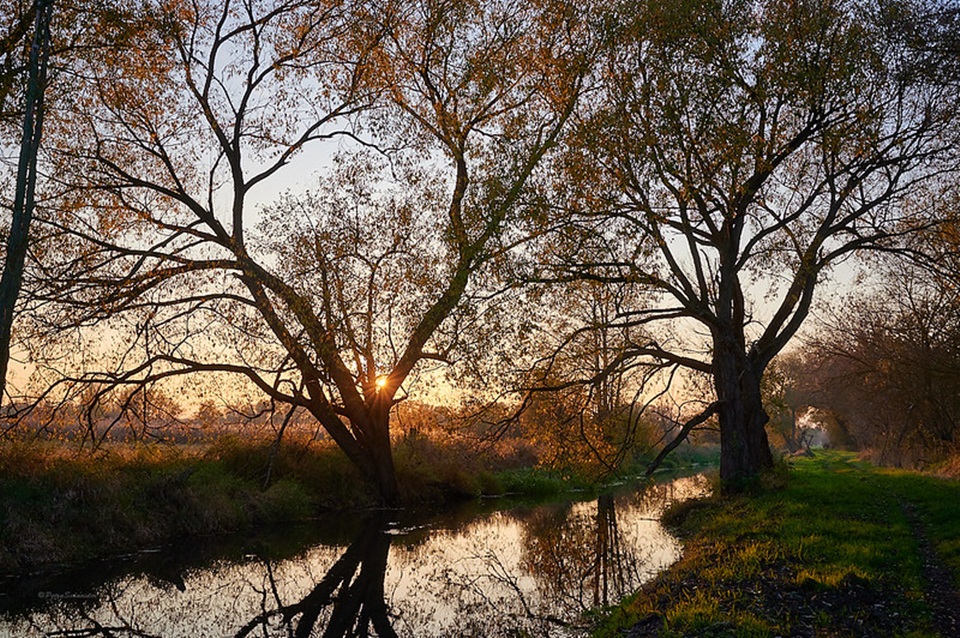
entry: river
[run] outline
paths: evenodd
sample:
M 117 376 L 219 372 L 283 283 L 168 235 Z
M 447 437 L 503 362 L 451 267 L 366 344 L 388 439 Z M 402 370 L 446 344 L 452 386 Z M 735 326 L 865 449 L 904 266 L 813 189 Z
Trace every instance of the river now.
M 378 512 L 334 515 L 281 530 L 184 542 L 54 574 L 10 577 L 0 580 L 0 636 L 23 637 L 41 636 L 284 637 L 497 637 L 526 636 L 547 638 L 584 635 L 589 624 L 585 612 L 620 600 L 680 557 L 680 544 L 660 525 L 659 518 L 669 502 L 705 494 L 710 486 L 702 476 L 693 476 L 650 485 L 624 486 L 599 496 L 536 503 L 490 498 L 441 515 L 418 512 Z

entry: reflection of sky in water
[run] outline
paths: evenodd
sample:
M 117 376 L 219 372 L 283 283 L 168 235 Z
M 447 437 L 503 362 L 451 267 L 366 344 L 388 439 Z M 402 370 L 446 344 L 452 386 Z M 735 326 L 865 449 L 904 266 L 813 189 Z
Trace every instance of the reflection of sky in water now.
M 704 493 L 708 486 L 701 477 L 690 477 L 637 492 L 579 502 L 528 507 L 479 516 L 455 529 L 441 523 L 423 528 L 390 527 L 385 534 L 374 522 L 349 545 L 314 545 L 291 558 L 275 561 L 251 555 L 238 562 L 219 561 L 205 567 L 161 577 L 127 576 L 112 580 L 90 595 L 48 595 L 46 609 L 17 620 L 0 619 L 0 636 L 93 635 L 187 637 L 228 636 L 354 635 L 358 626 L 369 626 L 370 636 L 511 636 L 521 628 L 534 636 L 578 636 L 581 613 L 595 606 L 615 602 L 677 559 L 681 548 L 656 520 L 667 502 Z

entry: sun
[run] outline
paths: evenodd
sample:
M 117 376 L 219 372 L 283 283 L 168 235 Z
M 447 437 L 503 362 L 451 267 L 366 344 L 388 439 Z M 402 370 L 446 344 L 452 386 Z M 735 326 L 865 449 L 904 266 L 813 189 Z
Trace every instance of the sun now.
M 375 384 L 378 390 L 382 389 L 386 386 L 388 381 L 388 376 L 382 375 L 376 378 Z

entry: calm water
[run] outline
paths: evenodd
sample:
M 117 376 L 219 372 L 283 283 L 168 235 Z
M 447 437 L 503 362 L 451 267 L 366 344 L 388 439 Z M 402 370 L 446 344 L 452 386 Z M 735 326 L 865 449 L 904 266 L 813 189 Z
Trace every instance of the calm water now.
M 688 477 L 638 490 L 624 490 L 589 500 L 510 506 L 494 501 L 437 517 L 412 513 L 339 516 L 269 534 L 204 541 L 147 552 L 55 577 L 0 579 L 0 636 L 141 636 L 186 637 L 266 636 L 491 637 L 529 635 L 542 637 L 583 635 L 583 612 L 618 600 L 677 559 L 681 548 L 657 521 L 669 502 L 704 494 L 709 487 L 702 477 Z

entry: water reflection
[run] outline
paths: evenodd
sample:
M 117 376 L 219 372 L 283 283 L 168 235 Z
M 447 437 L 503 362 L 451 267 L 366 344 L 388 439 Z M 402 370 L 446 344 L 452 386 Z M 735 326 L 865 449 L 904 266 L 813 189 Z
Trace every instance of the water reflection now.
M 251 635 L 275 635 L 278 628 L 284 631 L 280 634 L 302 638 L 314 635 L 322 626 L 324 638 L 332 638 L 375 635 L 385 638 L 396 638 L 397 634 L 392 628 L 384 595 L 384 584 L 391 538 L 386 532 L 386 521 L 381 518 L 368 520 L 359 535 L 311 591 L 294 604 L 284 605 L 279 596 L 279 584 L 270 561 L 264 561 L 264 567 L 274 608 L 268 609 L 265 601 L 263 611 L 247 623 L 234 635 L 239 638 Z
M 355 519 L 350 530 L 339 529 L 324 539 L 309 539 L 295 550 L 262 543 L 218 555 L 207 553 L 178 563 L 179 552 L 157 554 L 146 569 L 140 564 L 123 573 L 55 585 L 45 584 L 46 590 L 19 593 L 3 602 L 0 636 L 268 636 L 301 637 L 512 636 L 524 634 L 545 637 L 582 635 L 584 611 L 619 600 L 679 556 L 679 546 L 657 521 L 669 501 L 705 493 L 706 481 L 696 476 L 635 491 L 607 494 L 591 501 L 531 505 L 490 512 L 394 521 L 381 514 Z

